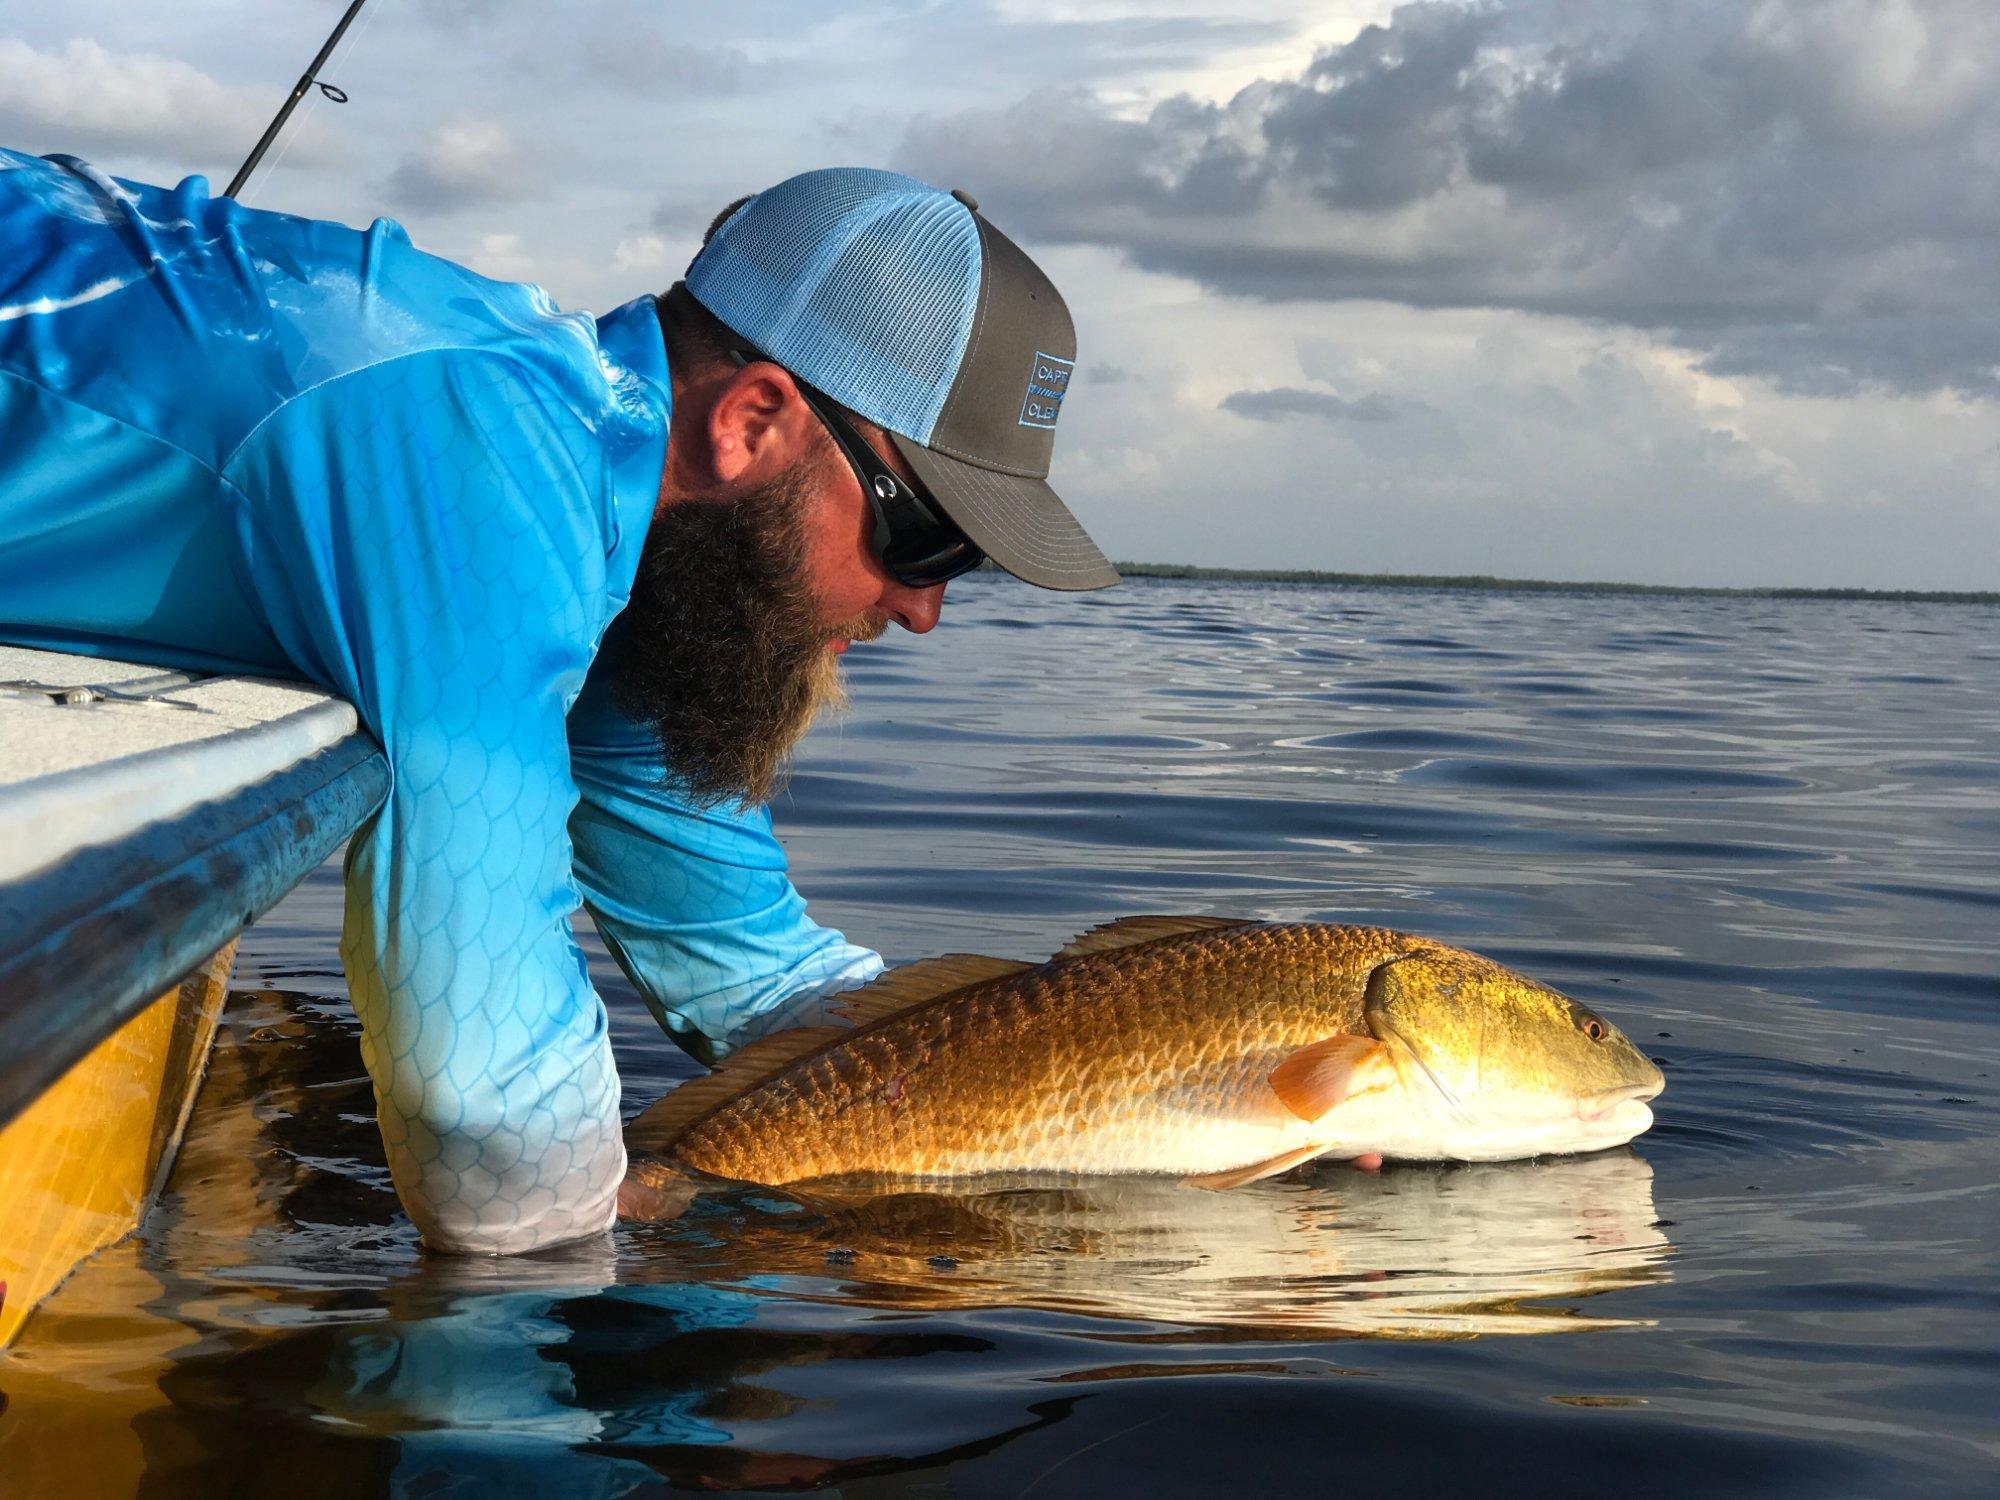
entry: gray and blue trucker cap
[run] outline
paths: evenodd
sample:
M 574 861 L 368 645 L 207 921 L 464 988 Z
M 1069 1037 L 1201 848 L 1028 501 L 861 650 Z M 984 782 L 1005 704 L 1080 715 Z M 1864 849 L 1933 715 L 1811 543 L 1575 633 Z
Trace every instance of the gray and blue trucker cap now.
M 884 170 L 835 167 L 797 175 L 749 199 L 719 227 L 685 273 L 688 292 L 728 327 L 788 370 L 886 431 L 933 498 L 994 563 L 1032 584 L 1058 589 L 1096 589 L 1116 583 L 1119 576 L 1047 483 L 1055 432 L 1076 362 L 1075 330 L 1060 293 L 1029 257 L 978 213 L 975 200 Z

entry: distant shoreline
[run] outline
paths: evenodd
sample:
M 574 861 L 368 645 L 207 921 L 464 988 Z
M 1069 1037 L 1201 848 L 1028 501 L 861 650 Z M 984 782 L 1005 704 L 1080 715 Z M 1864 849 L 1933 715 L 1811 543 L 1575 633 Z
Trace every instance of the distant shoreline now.
M 1167 563 L 1118 562 L 1114 564 L 1123 577 L 1466 590 L 1471 591 L 1660 595 L 1788 600 L 1901 602 L 1988 605 L 2000 604 L 2000 591 L 1936 591 L 1847 588 L 1745 587 L 1741 588 L 1502 578 L 1488 575 L 1424 575 L 1353 573 L 1312 570 L 1202 567 Z

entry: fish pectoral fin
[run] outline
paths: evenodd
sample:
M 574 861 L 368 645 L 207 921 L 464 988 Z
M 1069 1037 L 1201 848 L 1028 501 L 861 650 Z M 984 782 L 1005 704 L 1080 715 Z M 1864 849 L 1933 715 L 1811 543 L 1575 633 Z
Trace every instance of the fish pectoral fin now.
M 620 1219 L 643 1222 L 662 1222 L 678 1218 L 702 1189 L 696 1180 L 665 1161 L 642 1152 L 629 1153 L 626 1176 L 617 1190 L 617 1214 Z
M 914 962 L 885 973 L 868 984 L 829 998 L 829 1009 L 859 1026 L 982 982 L 1009 976 L 1034 966 L 1028 963 L 970 954 L 949 954 Z
M 1293 1149 L 1266 1160 L 1230 1170 L 1184 1178 L 1183 1185 L 1211 1190 L 1226 1190 L 1281 1173 L 1318 1155 L 1327 1148 L 1317 1144 Z
M 1373 1038 L 1342 1033 L 1316 1042 L 1291 1054 L 1274 1069 L 1267 1080 L 1283 1105 L 1302 1120 L 1317 1121 L 1345 1099 L 1393 1081 L 1394 1073 L 1385 1047 Z
M 1116 920 L 1091 929 L 1078 936 L 1054 955 L 1052 961 L 1072 958 L 1092 953 L 1120 949 L 1187 933 L 1251 925 L 1248 919 L 1221 918 L 1197 916 L 1135 916 Z

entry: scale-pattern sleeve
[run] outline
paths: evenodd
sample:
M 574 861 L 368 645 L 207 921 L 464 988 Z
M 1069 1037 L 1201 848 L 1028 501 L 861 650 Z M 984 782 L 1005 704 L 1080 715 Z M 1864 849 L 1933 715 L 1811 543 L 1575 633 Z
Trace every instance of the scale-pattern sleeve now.
M 582 417 L 520 363 L 495 352 L 440 350 L 405 355 L 339 377 L 281 407 L 231 458 L 224 476 L 243 497 L 246 567 L 294 658 L 352 701 L 385 750 L 394 778 L 386 804 L 349 845 L 342 952 L 390 1165 L 403 1204 L 432 1248 L 478 1253 L 521 1252 L 608 1228 L 625 1162 L 605 1015 L 569 926 L 577 902 L 566 826 L 576 799 L 564 726 L 606 615 L 602 450 Z
M 595 672 L 570 721 L 572 762 L 581 800 L 571 820 L 578 883 L 608 946 L 667 1032 L 696 1058 L 710 1065 L 735 1047 L 770 1030 L 817 1021 L 815 1001 L 873 978 L 884 967 L 878 954 L 813 921 L 792 881 L 768 809 L 696 805 L 666 776 L 649 731 L 618 714 Z

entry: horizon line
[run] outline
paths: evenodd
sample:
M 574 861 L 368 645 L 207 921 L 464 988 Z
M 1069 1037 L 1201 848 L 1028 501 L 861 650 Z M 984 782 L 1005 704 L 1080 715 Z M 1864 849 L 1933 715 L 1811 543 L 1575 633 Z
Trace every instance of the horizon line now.
M 1224 581 L 1245 581 L 1506 592 L 1559 592 L 1694 596 L 1836 601 L 1843 600 L 1990 605 L 2000 604 L 2000 591 L 1892 589 L 1833 586 L 1734 586 L 1508 578 L 1484 574 L 1433 574 L 1368 573 L 1310 569 L 1211 567 L 1187 564 L 1114 561 L 1113 566 L 1125 577 L 1176 578 Z

